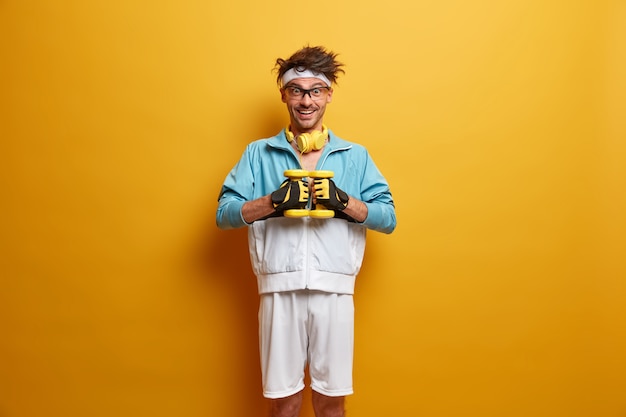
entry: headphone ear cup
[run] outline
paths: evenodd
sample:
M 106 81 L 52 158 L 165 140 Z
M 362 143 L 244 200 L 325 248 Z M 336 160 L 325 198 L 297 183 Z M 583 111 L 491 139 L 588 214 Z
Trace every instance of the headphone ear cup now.
M 320 131 L 316 131 L 311 134 L 312 139 L 311 141 L 311 145 L 314 150 L 318 150 L 323 148 L 324 144 L 325 144 L 327 135 L 326 136 L 325 132 Z
M 294 138 L 293 134 L 287 127 L 286 132 L 287 138 L 290 142 L 295 140 L 298 150 L 303 153 L 307 153 L 315 150 L 319 150 L 323 148 L 325 144 L 328 137 L 328 130 L 324 124 L 322 131 L 315 131 L 308 133 L 303 133 Z
M 299 150 L 303 153 L 307 153 L 313 150 L 313 142 L 310 134 L 306 133 L 302 133 L 296 137 L 296 143 Z

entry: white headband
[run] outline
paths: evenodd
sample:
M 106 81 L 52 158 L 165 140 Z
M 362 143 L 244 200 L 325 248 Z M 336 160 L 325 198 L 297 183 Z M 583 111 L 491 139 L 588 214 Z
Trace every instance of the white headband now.
M 316 78 L 326 83 L 328 87 L 331 87 L 332 83 L 323 73 L 318 73 L 307 69 L 301 70 L 294 68 L 292 68 L 285 72 L 282 78 L 282 86 L 284 86 L 294 79 L 303 78 Z

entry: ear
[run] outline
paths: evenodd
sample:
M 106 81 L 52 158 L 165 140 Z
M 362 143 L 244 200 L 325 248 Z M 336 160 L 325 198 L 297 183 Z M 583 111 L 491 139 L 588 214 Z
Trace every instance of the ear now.
M 287 101 L 286 95 L 284 89 L 281 88 L 280 90 L 281 96 L 281 101 L 284 103 L 288 102 Z
M 330 89 L 327 96 L 326 102 L 329 103 L 332 101 L 333 89 Z

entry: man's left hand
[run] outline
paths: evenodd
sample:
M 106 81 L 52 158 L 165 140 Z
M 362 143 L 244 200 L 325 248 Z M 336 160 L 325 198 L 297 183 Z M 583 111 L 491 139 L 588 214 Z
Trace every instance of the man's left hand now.
M 322 204 L 328 209 L 342 211 L 348 206 L 349 197 L 346 193 L 337 187 L 332 179 L 324 178 L 314 179 L 314 194 L 316 198 L 316 202 Z

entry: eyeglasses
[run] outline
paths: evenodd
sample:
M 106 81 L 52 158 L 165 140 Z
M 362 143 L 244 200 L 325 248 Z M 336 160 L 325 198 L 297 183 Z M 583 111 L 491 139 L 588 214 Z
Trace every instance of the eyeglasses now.
M 299 87 L 293 86 L 288 86 L 283 89 L 288 97 L 291 99 L 300 99 L 307 95 L 313 100 L 320 100 L 326 98 L 326 97 L 331 89 L 332 88 L 324 86 L 322 87 L 317 87 L 310 89 L 304 89 Z

